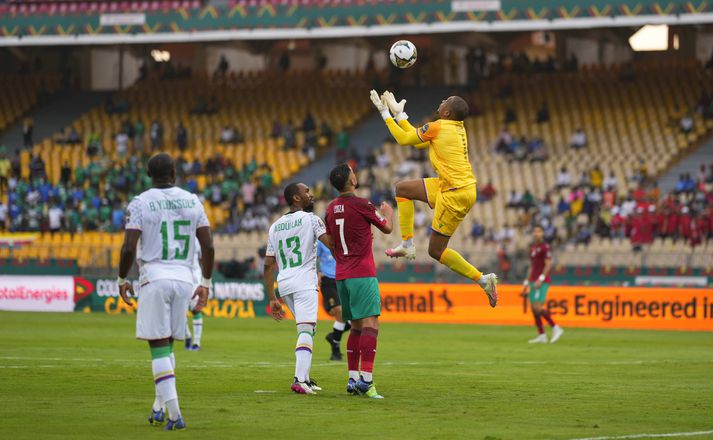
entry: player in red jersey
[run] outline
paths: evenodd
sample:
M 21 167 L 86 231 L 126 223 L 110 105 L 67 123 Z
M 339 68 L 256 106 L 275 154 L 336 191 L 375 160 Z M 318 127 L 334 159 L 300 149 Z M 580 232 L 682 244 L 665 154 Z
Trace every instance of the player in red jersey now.
M 543 328 L 542 317 L 553 327 L 551 340 L 548 342 L 555 343 L 562 335 L 565 331 L 554 322 L 548 309 L 545 304 L 547 293 L 551 282 L 550 273 L 552 265 L 552 255 L 550 247 L 544 240 L 544 229 L 539 225 L 534 227 L 533 232 L 533 242 L 530 247 L 530 266 L 527 277 L 523 283 L 523 293 L 527 293 L 529 288 L 529 298 L 533 315 L 538 332 L 538 336 L 528 341 L 530 343 L 547 343 L 548 339 Z
M 351 320 L 352 327 L 347 343 L 347 352 L 349 376 L 347 390 L 351 394 L 364 394 L 371 398 L 381 399 L 374 385 L 372 376 L 377 340 L 381 301 L 372 248 L 372 224 L 385 234 L 391 234 L 393 226 L 393 208 L 385 202 L 380 206 L 381 213 L 366 199 L 353 195 L 358 183 L 355 173 L 348 164 L 339 164 L 330 172 L 330 181 L 334 188 L 339 191 L 339 196 L 331 202 L 326 211 L 326 228 L 334 245 L 333 252 L 336 262 L 336 283 L 342 306 L 342 317 L 345 322 Z

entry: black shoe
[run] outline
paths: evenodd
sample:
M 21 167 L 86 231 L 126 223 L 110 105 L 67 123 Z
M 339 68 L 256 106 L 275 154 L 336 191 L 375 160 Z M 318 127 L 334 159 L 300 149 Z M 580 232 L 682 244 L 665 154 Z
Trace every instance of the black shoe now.
M 186 338 L 184 348 L 187 350 L 191 350 L 192 344 L 192 338 Z
M 333 361 L 341 361 L 342 359 L 342 353 L 338 352 L 336 353 L 332 353 L 330 357 L 330 360 Z
M 333 338 L 333 333 L 330 333 L 325 336 L 325 339 L 330 345 L 332 353 L 332 357 L 330 359 L 334 360 L 334 355 L 339 355 L 340 361 L 341 359 L 340 346 L 340 343 Z

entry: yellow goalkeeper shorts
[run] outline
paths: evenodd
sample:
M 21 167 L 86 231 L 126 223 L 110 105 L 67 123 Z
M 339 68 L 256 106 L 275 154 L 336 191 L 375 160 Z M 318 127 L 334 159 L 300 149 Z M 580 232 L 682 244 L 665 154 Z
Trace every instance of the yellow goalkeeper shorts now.
M 429 206 L 434 209 L 434 215 L 432 223 L 432 230 L 444 236 L 452 236 L 460 224 L 476 202 L 477 193 L 475 184 L 447 191 L 441 192 L 438 178 L 424 178 L 423 182 L 426 193 Z

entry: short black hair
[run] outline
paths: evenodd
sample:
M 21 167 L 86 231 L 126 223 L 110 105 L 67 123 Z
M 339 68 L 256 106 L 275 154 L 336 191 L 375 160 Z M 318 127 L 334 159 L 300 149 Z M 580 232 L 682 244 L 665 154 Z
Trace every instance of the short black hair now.
M 543 225 L 539 224 L 535 224 L 533 227 L 533 232 L 536 229 L 540 229 L 544 231 L 545 229 Z
M 284 197 L 286 202 L 288 206 L 291 206 L 293 202 L 294 196 L 298 195 L 299 193 L 299 184 L 295 182 L 294 182 L 287 185 L 284 190 Z
M 343 191 L 348 181 L 351 169 L 347 163 L 341 163 L 333 168 L 329 176 L 330 182 L 334 188 L 338 191 Z
M 466 101 L 462 98 L 457 96 L 453 96 L 450 103 L 449 108 L 452 114 L 452 118 L 457 121 L 462 121 L 468 116 L 469 112 L 469 107 Z
M 172 157 L 166 153 L 158 153 L 150 158 L 148 162 L 148 175 L 155 181 L 162 181 L 171 179 L 175 172 L 175 163 Z

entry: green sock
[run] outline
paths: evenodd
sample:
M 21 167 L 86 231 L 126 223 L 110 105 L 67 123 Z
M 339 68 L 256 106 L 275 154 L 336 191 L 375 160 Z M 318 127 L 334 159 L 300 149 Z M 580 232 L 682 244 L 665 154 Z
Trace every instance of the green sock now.
M 152 360 L 165 357 L 169 357 L 172 352 L 172 347 L 170 346 L 161 346 L 159 347 L 150 347 L 150 349 Z

